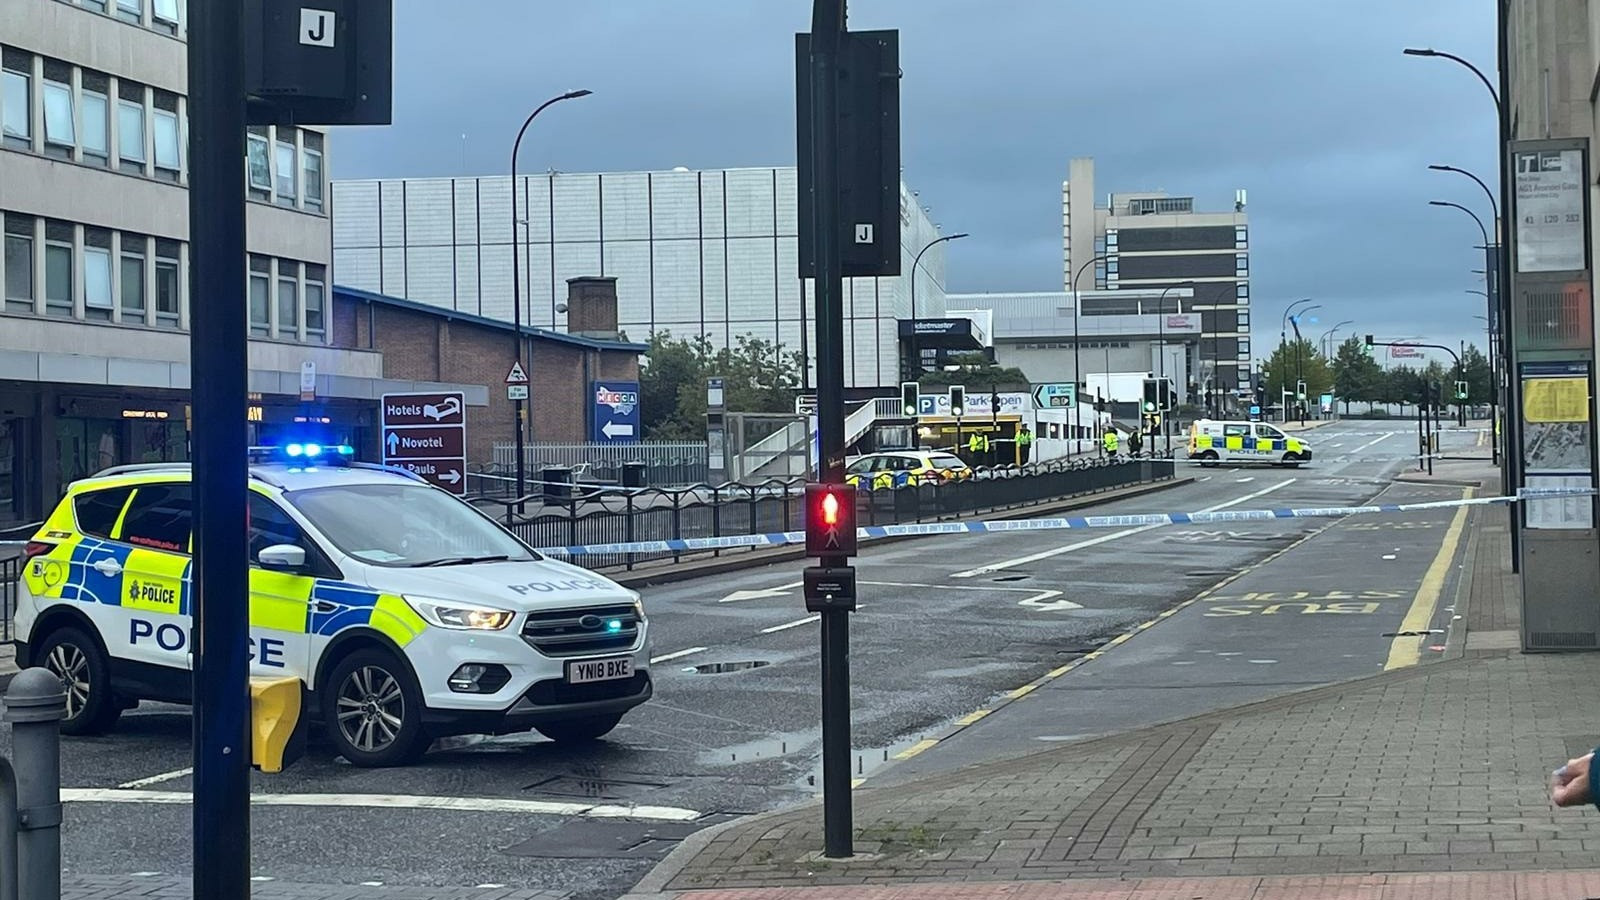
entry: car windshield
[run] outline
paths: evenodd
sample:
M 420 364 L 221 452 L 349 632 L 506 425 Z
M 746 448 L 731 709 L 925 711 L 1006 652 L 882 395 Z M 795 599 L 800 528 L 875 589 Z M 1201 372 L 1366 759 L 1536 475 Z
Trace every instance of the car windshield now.
M 504 560 L 526 561 L 540 558 L 505 530 L 467 504 L 439 490 L 411 482 L 402 483 L 341 485 L 289 492 L 285 496 L 323 535 L 344 553 L 365 562 L 392 567 L 445 566 Z

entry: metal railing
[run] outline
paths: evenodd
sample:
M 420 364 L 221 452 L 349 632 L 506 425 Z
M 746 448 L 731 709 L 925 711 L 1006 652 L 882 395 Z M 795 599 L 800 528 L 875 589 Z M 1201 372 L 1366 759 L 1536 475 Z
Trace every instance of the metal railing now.
M 487 512 L 496 508 L 496 517 L 528 544 L 539 548 L 751 535 L 801 530 L 804 526 L 804 478 L 794 477 L 749 484 L 696 485 L 679 488 L 623 488 L 552 484 L 543 493 L 520 499 L 504 497 L 468 497 Z M 1024 467 L 1011 466 L 975 470 L 961 478 L 926 477 L 916 484 L 910 478 L 863 480 L 858 490 L 858 524 L 871 525 L 937 521 L 1024 508 L 1133 485 L 1173 479 L 1175 462 L 1169 458 L 1053 460 Z M 581 560 L 586 567 L 631 569 L 644 562 L 741 552 L 737 549 L 694 552 L 587 554 Z
M 630 444 L 535 444 L 525 447 L 526 470 L 530 479 L 536 479 L 543 468 L 556 467 L 577 469 L 582 466 L 587 478 L 602 483 L 619 484 L 623 466 L 628 463 L 645 463 L 648 483 L 665 485 L 699 484 L 709 479 L 708 447 L 704 441 L 644 442 Z M 494 493 L 497 486 L 507 497 L 515 484 L 504 480 L 515 475 L 515 447 L 508 443 L 496 443 L 493 450 L 494 460 L 490 464 L 472 467 L 468 475 L 470 493 Z

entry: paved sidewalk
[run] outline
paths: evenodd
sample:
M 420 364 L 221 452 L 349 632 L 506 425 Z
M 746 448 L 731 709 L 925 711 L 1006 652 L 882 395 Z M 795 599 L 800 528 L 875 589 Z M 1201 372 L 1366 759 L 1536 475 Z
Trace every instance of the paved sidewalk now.
M 272 881 L 262 881 L 251 884 L 251 896 L 256 900 L 563 900 L 571 895 L 565 892 L 524 890 L 508 888 L 441 888 L 315 885 Z M 190 880 L 161 876 L 68 876 L 63 877 L 61 900 L 192 900 Z
M 1592 655 L 1521 655 L 1516 640 L 1519 580 L 1508 571 L 1508 518 L 1500 508 L 1474 510 L 1451 644 L 1451 659 L 1294 694 L 1171 724 L 1077 744 L 890 788 L 865 788 L 856 793 L 857 858 L 821 861 L 821 812 L 816 805 L 749 819 L 690 840 L 638 887 L 635 897 L 686 890 L 685 900 L 944 897 L 1285 897 L 1600 896 L 1600 829 L 1595 810 L 1554 810 L 1545 793 L 1551 767 L 1600 743 L 1600 711 L 1595 705 L 1600 659 Z M 1443 882 L 1430 873 L 1501 872 Z M 894 890 L 858 893 L 841 890 L 848 885 L 893 886 Z M 763 890 L 828 885 L 822 893 Z M 1424 873 L 1414 878 L 1371 877 L 1369 873 Z M 1347 872 L 1367 879 L 1327 881 Z M 935 893 L 934 884 L 967 884 Z

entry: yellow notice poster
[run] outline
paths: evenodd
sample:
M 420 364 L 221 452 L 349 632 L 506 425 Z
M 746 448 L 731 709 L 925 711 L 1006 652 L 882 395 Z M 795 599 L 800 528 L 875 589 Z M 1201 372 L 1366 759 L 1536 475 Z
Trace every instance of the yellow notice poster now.
M 1524 419 L 1530 423 L 1572 423 L 1587 422 L 1589 418 L 1589 399 L 1587 378 L 1530 378 L 1523 381 L 1523 397 Z

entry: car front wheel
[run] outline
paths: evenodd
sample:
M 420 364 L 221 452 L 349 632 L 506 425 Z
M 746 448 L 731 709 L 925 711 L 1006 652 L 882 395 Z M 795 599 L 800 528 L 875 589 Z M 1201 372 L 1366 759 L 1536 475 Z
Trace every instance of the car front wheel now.
M 423 707 L 419 691 L 405 667 L 387 651 L 357 650 L 340 661 L 329 676 L 326 686 L 328 701 L 324 708 L 325 726 L 329 738 L 339 753 L 355 766 L 370 768 L 390 767 L 414 762 L 425 752 L 430 742 L 422 728 Z

